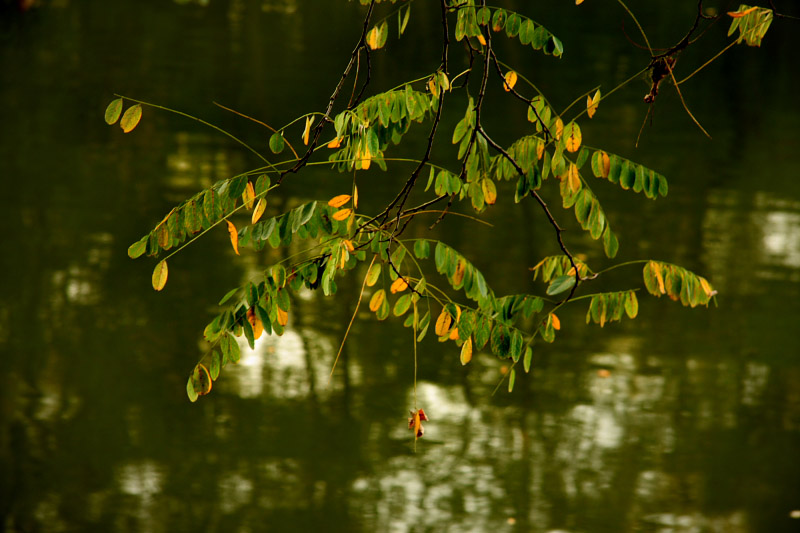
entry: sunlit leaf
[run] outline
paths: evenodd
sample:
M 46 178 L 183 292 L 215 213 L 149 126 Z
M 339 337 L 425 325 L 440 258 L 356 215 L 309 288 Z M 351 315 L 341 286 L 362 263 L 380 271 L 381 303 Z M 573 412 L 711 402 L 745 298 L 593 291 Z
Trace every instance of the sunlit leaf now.
M 155 290 L 160 291 L 163 289 L 167 281 L 168 275 L 168 268 L 166 260 L 161 260 L 156 266 L 153 272 L 152 277 L 152 285 Z
M 226 219 L 227 226 L 230 239 L 233 248 L 236 254 L 239 255 L 238 244 L 238 232 L 235 226 L 231 221 Z
M 553 329 L 558 330 L 562 329 L 561 328 L 560 319 L 555 314 L 551 314 L 550 316 L 553 328 Z
M 581 130 L 577 123 L 571 121 L 565 128 L 564 133 L 566 150 L 572 153 L 577 152 L 581 146 L 582 138 Z
M 381 289 L 374 293 L 370 300 L 369 305 L 369 309 L 373 312 L 377 312 L 378 310 L 384 302 L 386 297 L 385 289 Z
M 408 286 L 408 284 L 403 277 L 399 277 L 390 285 L 390 293 L 394 294 L 405 291 Z
M 345 220 L 352 214 L 353 210 L 349 208 L 345 208 L 347 209 L 342 209 L 336 212 L 332 215 L 333 220 L 341 221 Z
M 127 133 L 133 130 L 138 124 L 142 115 L 142 108 L 140 104 L 135 104 L 127 109 L 121 118 L 120 125 L 124 133 Z
M 486 204 L 493 205 L 496 201 L 497 195 L 495 183 L 489 178 L 484 178 L 486 179 L 481 180 L 481 188 L 483 195 Z
M 256 205 L 251 218 L 251 224 L 255 224 L 260 219 L 264 212 L 267 206 L 267 202 L 266 198 L 261 198 Z
M 440 314 L 436 321 L 434 330 L 437 336 L 441 337 L 447 334 L 450 330 L 452 322 L 452 317 L 447 311 L 443 310 Z
M 463 343 L 461 348 L 460 355 L 460 361 L 462 365 L 466 365 L 471 361 L 473 352 L 472 342 L 472 338 L 470 337 Z
M 587 114 L 589 118 L 592 118 L 595 114 L 598 108 L 601 97 L 601 93 L 599 89 L 598 89 L 593 96 L 587 96 Z
M 422 409 L 418 409 L 418 410 L 410 412 L 411 416 L 408 420 L 408 428 L 414 431 L 415 440 L 423 436 L 424 432 L 424 428 L 420 422 L 427 421 L 429 420 Z
M 310 136 L 311 127 L 314 121 L 313 116 L 307 116 L 305 122 L 305 126 L 303 132 L 302 138 L 303 138 L 304 145 L 308 145 Z
M 510 91 L 515 86 L 517 82 L 518 76 L 516 72 L 511 70 L 505 74 L 504 79 L 504 83 L 503 87 L 506 92 Z
M 276 312 L 278 324 L 282 326 L 286 326 L 288 322 L 288 311 L 284 310 L 279 307 L 278 307 Z
M 254 186 L 252 182 L 248 181 L 244 191 L 242 194 L 242 200 L 245 206 L 248 210 L 252 210 L 254 202 L 255 197 L 255 193 Z
M 339 208 L 351 200 L 351 195 L 345 194 L 341 194 L 343 195 L 338 195 L 332 198 L 328 201 L 328 205 L 335 208 Z
M 120 116 L 123 104 L 123 98 L 117 98 L 110 103 L 107 107 L 105 111 L 105 120 L 107 124 L 112 125 L 117 122 Z

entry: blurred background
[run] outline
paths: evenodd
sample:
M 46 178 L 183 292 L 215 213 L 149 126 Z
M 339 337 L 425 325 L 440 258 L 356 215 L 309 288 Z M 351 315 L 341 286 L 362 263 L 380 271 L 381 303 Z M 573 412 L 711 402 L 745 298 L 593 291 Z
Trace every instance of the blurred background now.
M 564 310 L 556 344 L 535 344 L 532 373 L 517 376 L 515 391 L 492 393 L 505 363 L 483 352 L 462 368 L 456 346 L 429 338 L 419 345 L 418 401 L 431 419 L 417 448 L 405 424 L 414 386 L 411 332 L 395 319 L 380 324 L 366 311 L 355 321 L 332 382 L 327 376 L 358 296 L 361 275 L 340 279 L 337 299 L 304 293 L 295 298 L 286 335 L 260 339 L 235 367 L 226 367 L 211 394 L 192 405 L 185 396 L 185 379 L 206 348 L 201 335 L 222 295 L 282 258 L 286 249 L 233 255 L 225 230 L 213 231 L 170 261 L 170 280 L 162 294 L 151 290 L 152 259 L 129 260 L 125 250 L 188 194 L 259 164 L 249 152 L 199 123 L 146 107 L 139 127 L 127 135 L 103 122 L 103 111 L 116 93 L 179 109 L 233 132 L 264 152 L 269 132 L 212 104 L 217 102 L 277 126 L 324 106 L 353 48 L 365 9 L 356 2 L 296 0 L 17 0 L 0 2 L 0 214 L 3 250 L 0 256 L 0 530 L 25 532 L 98 531 L 295 531 L 800 532 L 800 213 L 798 20 L 775 19 L 760 49 L 736 46 L 682 87 L 688 105 L 714 139 L 709 140 L 690 122 L 673 88 L 664 86 L 637 149 L 634 145 L 646 113 L 644 76 L 602 102 L 594 120 L 582 122 L 585 143 L 628 157 L 667 176 L 670 195 L 655 202 L 605 183 L 593 185 L 621 241 L 617 262 L 646 257 L 677 263 L 707 277 L 719 292 L 718 307 L 691 309 L 641 294 L 639 319 L 600 327 L 585 325 L 583 303 Z M 553 59 L 499 36 L 499 55 L 536 83 L 559 110 L 598 84 L 606 92 L 648 64 L 633 26 L 614 2 L 504 2 L 542 23 L 565 43 L 563 59 Z M 513 204 L 513 184 L 502 184 L 497 205 L 485 214 L 493 229 L 451 217 L 428 233 L 426 222 L 407 235 L 439 237 L 471 257 L 498 294 L 545 291 L 528 271 L 542 256 L 559 252 L 550 227 L 533 204 Z M 386 49 L 373 53 L 373 92 L 382 91 L 437 69 L 440 54 L 438 9 L 415 1 L 407 34 L 398 42 L 394 17 Z M 349 190 L 352 177 L 316 166 L 288 181 L 271 200 L 269 214 Z M 679 41 L 694 20 L 696 2 L 630 2 L 656 48 Z M 483 120 L 503 145 L 531 130 L 523 106 L 502 94 L 498 81 Z M 411 167 L 395 164 L 359 176 L 363 211 L 376 210 L 393 195 Z M 610 264 L 598 244 L 582 233 L 548 181 L 545 191 L 573 249 L 583 250 L 595 271 Z M 675 73 L 685 76 L 723 47 L 729 21 L 725 18 L 681 55 Z M 641 285 L 640 268 L 632 266 L 602 281 L 599 289 L 616 290 Z M 448 155 L 456 115 L 444 117 L 439 154 Z M 408 135 L 410 153 L 423 147 L 427 127 L 416 125 Z M 793 2 L 774 2 L 788 14 L 799 15 Z M 738 6 L 706 1 L 720 13 Z M 456 53 L 451 71 L 467 66 Z M 380 17 L 398 6 L 381 5 Z M 288 136 L 299 145 L 300 129 Z

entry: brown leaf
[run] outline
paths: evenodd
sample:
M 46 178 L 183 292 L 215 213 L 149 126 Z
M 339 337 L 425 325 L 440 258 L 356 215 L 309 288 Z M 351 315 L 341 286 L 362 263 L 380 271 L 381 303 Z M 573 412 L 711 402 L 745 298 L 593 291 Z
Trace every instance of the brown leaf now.
M 414 431 L 415 440 L 423 436 L 424 432 L 424 428 L 422 425 L 422 421 L 428 421 L 428 419 L 423 410 L 424 409 L 419 409 L 415 411 L 410 411 L 411 416 L 408 420 L 408 428 Z

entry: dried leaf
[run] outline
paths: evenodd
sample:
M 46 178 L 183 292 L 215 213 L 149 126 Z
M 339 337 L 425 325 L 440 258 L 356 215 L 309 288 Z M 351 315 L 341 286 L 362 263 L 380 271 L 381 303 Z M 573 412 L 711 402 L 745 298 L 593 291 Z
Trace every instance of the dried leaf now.
M 340 210 L 333 214 L 332 218 L 338 221 L 342 221 L 346 219 L 351 215 L 353 211 L 349 208 L 344 209 Z
M 422 437 L 424 433 L 424 428 L 420 422 L 428 421 L 428 419 L 423 410 L 424 409 L 419 409 L 415 411 L 410 411 L 411 416 L 408 420 L 408 428 L 414 431 L 415 439 Z
M 236 254 L 239 255 L 238 246 L 238 232 L 234 224 L 230 220 L 226 220 L 228 230 L 232 246 Z
M 152 284 L 154 289 L 158 291 L 162 290 L 167 282 L 168 274 L 168 268 L 166 260 L 161 260 L 156 266 L 153 273 L 152 278 Z
M 328 205 L 335 208 L 339 208 L 351 200 L 351 195 L 345 194 L 341 194 L 343 195 L 338 195 L 332 198 L 328 201 Z
M 266 198 L 261 198 L 256 205 L 251 218 L 251 223 L 254 224 L 260 219 L 264 212 L 266 208 L 267 204 Z
M 589 118 L 592 118 L 595 114 L 599 106 L 599 102 L 601 97 L 601 93 L 599 89 L 598 89 L 593 96 L 587 97 L 587 114 Z

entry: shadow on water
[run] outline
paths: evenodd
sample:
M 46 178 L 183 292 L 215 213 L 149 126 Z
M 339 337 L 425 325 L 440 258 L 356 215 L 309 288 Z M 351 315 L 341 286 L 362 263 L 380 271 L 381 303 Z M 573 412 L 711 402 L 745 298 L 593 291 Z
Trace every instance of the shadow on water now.
M 0 109 L 3 176 L 0 335 L 4 366 L 0 378 L 0 527 L 9 531 L 588 531 L 771 532 L 796 530 L 800 522 L 789 514 L 800 508 L 800 344 L 795 330 L 800 311 L 800 199 L 796 104 L 798 31 L 778 20 L 760 50 L 736 49 L 716 63 L 684 94 L 715 140 L 709 143 L 691 125 L 674 94 L 664 92 L 638 151 L 632 148 L 645 111 L 640 101 L 647 83 L 637 81 L 603 106 L 583 134 L 591 143 L 641 161 L 670 178 L 670 197 L 653 203 L 602 186 L 595 187 L 621 237 L 620 260 L 654 256 L 706 274 L 720 291 L 719 308 L 691 310 L 643 296 L 638 320 L 589 329 L 578 306 L 564 313 L 559 343 L 537 346 L 531 375 L 518 377 L 514 394 L 491 394 L 506 368 L 486 353 L 462 368 L 453 347 L 427 338 L 420 346 L 418 400 L 431 419 L 415 451 L 405 414 L 414 403 L 411 332 L 396 321 L 378 324 L 368 312 L 359 312 L 332 380 L 327 377 L 360 289 L 360 276 L 342 280 L 335 302 L 308 291 L 294 298 L 289 326 L 284 337 L 264 337 L 215 383 L 211 396 L 191 405 L 183 395 L 187 373 L 205 348 L 201 333 L 228 288 L 253 278 L 287 252 L 271 249 L 234 259 L 223 231 L 211 233 L 170 262 L 170 282 L 163 294 L 151 292 L 149 263 L 128 260 L 125 249 L 186 195 L 254 165 L 248 153 L 198 124 L 148 109 L 137 131 L 125 137 L 102 123 L 102 109 L 116 92 L 182 109 L 229 129 L 262 148 L 266 133 L 212 105 L 216 101 L 279 125 L 324 102 L 343 62 L 332 61 L 328 50 L 349 50 L 361 11 L 359 4 L 286 0 L 212 0 L 112 3 L 42 0 L 25 12 L 0 2 Z M 560 107 L 596 82 L 611 87 L 641 67 L 647 58 L 618 32 L 621 14 L 606 8 L 550 2 L 542 7 L 542 22 L 563 38 L 567 52 L 560 62 L 501 44 L 505 55 L 535 72 L 553 72 L 539 84 Z M 451 221 L 440 226 L 440 237 L 472 256 L 499 293 L 534 291 L 527 268 L 553 252 L 552 232 L 531 205 L 514 206 L 501 189 L 500 205 L 486 215 L 495 230 Z M 438 22 L 415 7 L 413 25 L 395 64 L 376 52 L 374 82 L 377 91 L 436 67 L 418 62 L 430 47 Z M 270 207 L 272 213 L 340 192 L 350 180 L 322 169 L 296 179 Z M 683 30 L 695 7 L 653 1 L 640 12 L 655 41 L 668 42 Z M 493 111 L 486 124 L 505 142 L 527 126 L 516 106 Z M 379 172 L 360 183 L 364 197 L 391 198 L 395 191 Z M 603 265 L 602 251 L 566 220 L 569 242 Z M 699 53 L 682 57 L 687 72 L 707 58 Z M 634 271 L 607 282 L 622 284 Z

